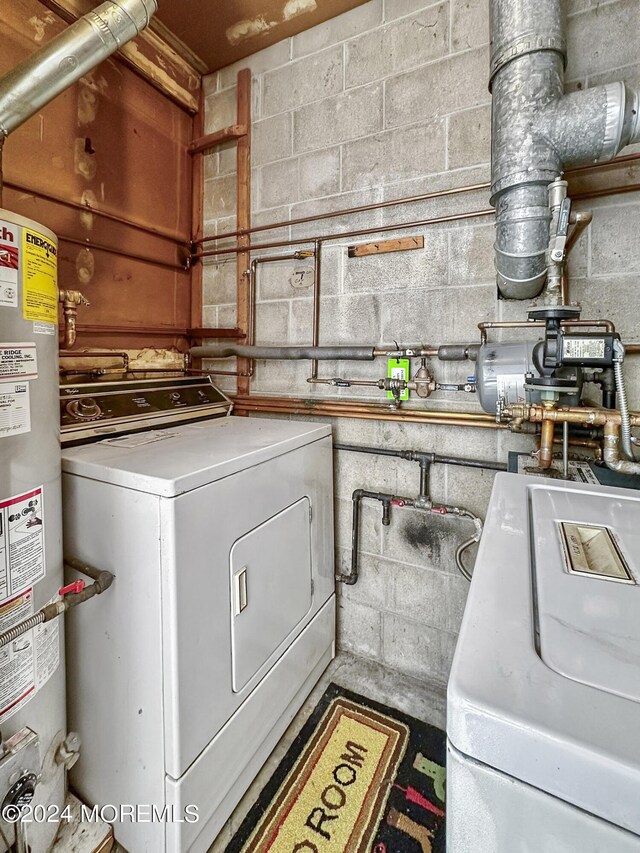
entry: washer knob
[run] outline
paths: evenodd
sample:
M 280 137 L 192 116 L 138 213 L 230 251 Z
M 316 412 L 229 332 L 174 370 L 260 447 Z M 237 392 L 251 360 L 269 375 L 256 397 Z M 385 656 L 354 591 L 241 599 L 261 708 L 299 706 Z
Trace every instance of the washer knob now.
M 91 420 L 99 418 L 102 412 L 97 402 L 92 398 L 82 398 L 78 400 L 70 402 L 67 406 L 67 410 L 70 415 L 75 418 L 85 420 Z

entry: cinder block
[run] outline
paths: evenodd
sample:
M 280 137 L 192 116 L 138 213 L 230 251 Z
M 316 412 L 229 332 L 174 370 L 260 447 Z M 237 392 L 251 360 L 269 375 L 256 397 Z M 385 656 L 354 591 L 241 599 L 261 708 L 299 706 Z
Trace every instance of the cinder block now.
M 372 188 L 364 191 L 351 192 L 303 202 L 293 205 L 291 209 L 292 218 L 316 217 L 326 213 L 331 213 L 373 203 L 382 199 L 382 188 Z M 291 235 L 297 238 L 312 237 L 321 234 L 334 234 L 338 237 L 342 234 L 361 228 L 365 229 L 370 228 L 381 222 L 382 218 L 380 210 L 374 210 L 363 213 L 349 214 L 293 226 Z M 331 244 L 338 245 L 338 239 Z M 341 245 L 347 245 L 346 241 Z
M 340 179 L 341 159 L 340 148 L 337 147 L 311 153 L 300 157 L 300 186 L 299 199 L 310 199 L 334 194 L 340 192 Z
M 439 172 L 445 168 L 445 125 L 443 119 L 420 126 L 391 130 L 348 143 L 344 147 L 343 152 L 342 189 L 350 191 L 419 177 L 428 172 Z
M 495 315 L 496 291 L 493 285 L 469 287 L 450 287 L 420 291 L 398 292 L 382 296 L 382 338 L 388 342 L 401 337 L 416 341 L 423 340 L 447 343 L 474 341 L 478 339 L 477 323 L 483 320 L 491 320 Z
M 380 24 L 382 20 L 382 0 L 370 0 L 368 2 L 297 35 L 292 38 L 292 52 L 293 58 L 298 58 L 314 52 L 319 51 L 336 43 L 345 41 Z
M 342 584 L 341 589 L 341 597 L 367 605 L 381 611 L 388 609 L 390 597 L 390 591 L 398 564 L 361 552 L 358 564 L 359 570 L 359 575 L 357 583 L 353 585 Z M 349 573 L 351 569 L 351 550 L 343 549 L 337 555 L 339 571 L 345 574 Z
M 408 675 L 426 681 L 433 680 L 443 683 L 447 682 L 456 641 L 455 635 L 393 614 L 385 613 L 383 625 L 383 650 L 382 655 L 383 663 Z
M 292 300 L 290 310 L 290 325 L 289 340 L 290 344 L 311 345 L 313 333 L 312 312 L 313 312 L 312 300 L 308 299 L 298 299 Z
M 613 320 L 624 341 L 640 341 L 640 312 L 633 307 L 637 305 L 638 295 L 638 273 L 629 275 L 616 274 L 588 279 L 579 279 L 571 283 L 571 299 L 582 305 L 582 315 L 585 319 L 604 318 Z M 640 359 L 631 356 L 627 362 L 632 368 L 635 364 L 640 368 Z
M 237 99 L 236 88 L 234 87 L 223 91 L 215 93 L 207 97 L 205 101 L 205 134 L 213 133 L 236 123 L 237 117 Z
M 342 47 L 338 46 L 288 64 L 276 70 L 265 73 L 263 79 L 263 117 L 293 109 L 316 100 L 336 94 L 343 89 L 343 54 Z
M 260 209 L 274 208 L 298 200 L 298 175 L 299 163 L 297 158 L 278 161 L 265 166 L 260 171 Z
M 489 106 L 482 107 L 464 111 L 448 116 L 448 169 L 455 169 L 467 167 L 490 162 L 491 154 L 491 110 Z
M 208 305 L 217 305 L 234 302 L 236 298 L 236 268 L 235 259 L 231 260 L 223 260 L 216 263 L 206 264 L 203 268 L 203 304 Z
M 578 78 L 585 74 L 591 75 L 634 63 L 638 61 L 637 40 L 629 35 L 640 31 L 640 4 L 635 0 L 620 0 L 616 3 L 606 4 L 597 4 L 594 8 L 569 18 L 567 28 L 567 42 L 568 56 L 567 75 L 568 79 Z
M 320 336 L 323 344 L 376 344 L 380 339 L 380 306 L 378 297 L 371 295 L 347 296 L 328 297 L 323 300 L 320 321 Z
M 594 218 L 590 227 L 591 235 L 591 275 L 609 275 L 617 273 L 627 274 L 640 272 L 640 252 L 638 252 L 638 223 L 640 219 L 640 204 L 618 204 L 608 207 L 601 207 L 594 211 Z
M 292 153 L 292 118 L 291 113 L 282 113 L 267 119 L 253 123 L 252 130 L 252 162 L 254 166 L 260 166 L 278 160 L 290 157 Z
M 256 305 L 256 343 L 263 345 L 280 345 L 288 339 L 289 319 L 289 303 L 285 300 L 277 302 L 261 302 Z
M 359 547 L 362 554 L 371 554 L 375 555 L 380 553 L 380 542 L 381 514 L 372 502 L 362 502 L 360 516 L 360 530 Z M 353 502 L 349 499 L 336 499 L 335 506 L 335 527 L 336 546 L 347 551 L 350 560 L 351 556 L 352 534 Z M 380 604 L 385 600 L 381 599 Z
M 406 16 L 412 13 L 420 11 L 429 6 L 438 5 L 440 3 L 426 0 L 385 0 L 385 21 L 389 22 L 395 19 Z
M 338 602 L 337 622 L 338 630 L 338 649 L 368 658 L 379 659 L 381 652 L 381 616 L 380 612 L 372 608 L 359 604 L 351 599 L 339 597 Z
M 422 567 L 412 566 L 395 562 L 393 572 L 390 577 L 391 594 L 386 609 L 419 622 L 430 627 L 449 631 L 452 622 L 448 598 L 449 590 L 449 577 L 441 572 Z
M 495 229 L 491 224 L 481 226 L 462 226 L 451 228 L 449 232 L 449 282 L 453 285 L 463 285 L 487 283 L 493 283 L 496 276 L 494 258 Z
M 415 70 L 388 80 L 386 86 L 386 120 L 388 128 L 428 120 L 461 110 L 482 105 L 491 102 L 487 86 L 489 59 L 488 47 L 483 47 L 476 50 L 462 53 L 429 64 Z
M 366 33 L 347 43 L 346 67 L 345 72 L 347 87 L 356 86 L 378 79 L 430 62 L 447 54 L 449 50 L 449 2 L 431 6 L 412 15 Z
M 488 470 L 472 469 L 450 466 L 446 466 L 446 502 L 451 505 L 459 506 L 472 512 L 477 515 L 484 521 L 495 478 L 495 472 Z M 468 457 L 489 460 L 497 460 L 497 431 L 486 430 L 493 446 L 492 452 L 488 452 L 482 446 L 483 442 L 479 441 L 485 434 L 478 435 L 479 431 L 468 431 L 468 438 L 465 446 L 460 455 Z M 475 532 L 471 522 L 461 523 L 462 531 L 470 536 Z
M 289 39 L 285 39 L 235 63 L 219 71 L 219 89 L 223 89 L 235 84 L 238 72 L 245 68 L 249 68 L 255 76 L 284 65 L 289 61 L 291 48 Z
M 459 519 L 407 508 L 401 509 L 393 508 L 392 513 L 392 521 L 390 526 L 383 529 L 382 552 L 383 556 L 411 565 L 452 573 L 456 573 L 455 552 L 458 546 L 468 538 L 473 529 Z
M 336 494 L 341 498 L 350 502 L 353 492 L 357 489 L 395 494 L 398 489 L 398 465 L 397 460 L 387 457 L 346 451 L 337 451 L 335 456 Z M 380 518 L 382 513 L 381 505 L 368 499 L 364 499 L 362 505 Z M 376 548 L 366 546 L 365 550 L 375 553 L 380 553 L 379 542 Z M 367 446 L 369 442 L 356 438 L 355 444 Z
M 236 202 L 236 182 L 233 176 L 224 176 L 205 181 L 204 188 L 204 222 L 228 216 L 235 212 Z
M 451 0 L 452 6 L 452 22 L 451 45 L 452 52 L 462 51 L 489 43 L 489 16 L 486 0 Z
M 288 261 L 278 262 L 259 265 L 258 270 L 258 297 L 260 301 L 264 300 L 302 298 L 310 296 L 313 284 L 313 260 Z
M 383 91 L 381 83 L 357 88 L 323 100 L 302 106 L 294 115 L 294 149 L 296 153 L 325 148 L 343 142 L 368 135 L 382 129 L 383 125 Z
M 218 308 L 218 322 L 222 328 L 235 328 L 237 325 L 237 307 L 235 303 L 228 305 L 220 305 Z
M 447 233 L 443 230 L 432 230 L 425 236 L 425 249 L 387 254 L 350 258 L 345 258 L 344 293 L 369 292 L 384 293 L 396 290 L 422 289 L 431 285 L 439 286 L 447 282 Z M 403 236 L 414 236 L 414 232 L 404 232 Z M 362 242 L 356 238 L 354 244 Z

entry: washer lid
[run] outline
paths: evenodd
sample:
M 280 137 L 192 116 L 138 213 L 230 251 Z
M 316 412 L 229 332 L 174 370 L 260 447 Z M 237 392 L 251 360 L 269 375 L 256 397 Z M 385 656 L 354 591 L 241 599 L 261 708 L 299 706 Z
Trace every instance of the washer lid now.
M 227 417 L 197 424 L 124 436 L 80 447 L 63 449 L 62 471 L 164 497 L 173 497 L 262 463 L 330 435 L 331 427 L 324 424 L 257 418 Z
M 459 752 L 640 835 L 640 810 L 637 805 L 640 777 L 640 494 L 630 490 L 562 483 L 501 473 L 496 480 L 448 688 L 448 735 Z

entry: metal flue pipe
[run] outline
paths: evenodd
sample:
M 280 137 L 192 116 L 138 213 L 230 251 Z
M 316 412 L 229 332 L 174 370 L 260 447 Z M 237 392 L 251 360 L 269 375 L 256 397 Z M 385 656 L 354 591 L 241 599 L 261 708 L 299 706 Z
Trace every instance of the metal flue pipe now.
M 89 71 L 145 29 L 157 8 L 157 0 L 109 0 L 84 16 L 0 79 L 0 141 L 4 138 Z
M 564 95 L 564 70 L 566 62 L 566 45 L 560 0 L 491 0 L 491 89 L 493 96 L 492 134 L 492 203 L 497 213 L 495 250 L 498 288 L 506 298 L 527 299 L 537 296 L 543 288 L 547 275 L 551 215 L 548 186 L 568 168 L 610 160 L 624 147 L 640 140 L 640 93 L 619 82 Z

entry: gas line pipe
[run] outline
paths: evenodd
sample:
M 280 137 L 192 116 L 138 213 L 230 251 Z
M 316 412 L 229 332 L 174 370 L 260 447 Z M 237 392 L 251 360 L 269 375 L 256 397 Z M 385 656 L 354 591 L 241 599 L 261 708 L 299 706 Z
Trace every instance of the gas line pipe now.
M 57 618 L 70 609 L 106 591 L 111 585 L 114 579 L 114 575 L 106 570 L 100 570 L 74 558 L 65 558 L 65 566 L 72 570 L 85 575 L 95 582 L 87 586 L 84 581 L 80 580 L 63 587 L 59 591 L 61 599 L 47 605 L 28 618 L 20 622 L 0 635 L 0 648 L 4 647 L 33 628 Z
M 353 507 L 352 522 L 352 551 L 351 568 L 349 574 L 337 574 L 337 580 L 348 585 L 356 584 L 359 576 L 359 549 L 361 502 L 364 499 L 376 500 L 383 504 L 382 524 L 387 527 L 390 523 L 390 515 L 391 505 L 401 508 L 408 507 L 438 515 L 453 515 L 473 521 L 476 528 L 475 534 L 459 546 L 456 551 L 456 565 L 465 578 L 470 581 L 471 575 L 464 565 L 462 556 L 467 549 L 480 540 L 482 532 L 482 521 L 471 512 L 458 506 L 434 504 L 430 496 L 429 483 L 430 468 L 432 464 L 442 464 L 499 471 L 507 471 L 506 464 L 495 461 L 489 461 L 440 455 L 436 453 L 413 450 L 399 450 L 342 444 L 334 444 L 335 451 L 354 452 L 397 458 L 418 463 L 420 467 L 420 490 L 417 498 L 412 498 L 357 489 L 352 496 Z

